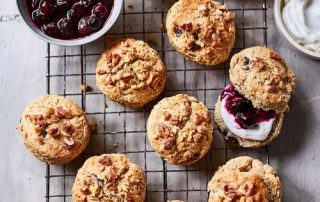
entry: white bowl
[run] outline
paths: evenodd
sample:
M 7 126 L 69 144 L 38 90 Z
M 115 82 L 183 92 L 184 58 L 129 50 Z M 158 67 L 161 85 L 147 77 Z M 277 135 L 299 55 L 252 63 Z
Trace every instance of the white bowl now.
M 114 0 L 114 5 L 109 17 L 106 21 L 103 27 L 98 31 L 82 38 L 74 39 L 62 40 L 64 39 L 57 39 L 49 36 L 45 34 L 33 23 L 31 18 L 29 15 L 27 8 L 26 2 L 32 0 L 16 0 L 17 4 L 20 14 L 25 22 L 32 32 L 38 36 L 38 37 L 47 42 L 59 45 L 70 46 L 81 45 L 89 43 L 97 39 L 102 36 L 110 29 L 117 19 L 120 13 L 122 8 L 123 0 Z
M 299 44 L 289 33 L 286 28 L 283 22 L 282 17 L 282 9 L 284 5 L 284 0 L 275 0 L 274 3 L 274 16 L 276 25 L 279 31 L 284 38 L 288 41 L 291 46 L 308 56 L 313 58 L 316 59 L 320 60 L 320 53 L 315 52 L 308 49 Z

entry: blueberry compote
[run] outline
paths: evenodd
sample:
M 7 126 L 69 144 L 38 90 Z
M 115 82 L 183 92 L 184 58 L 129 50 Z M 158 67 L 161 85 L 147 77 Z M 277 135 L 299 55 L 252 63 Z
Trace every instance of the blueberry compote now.
M 250 101 L 247 99 L 236 90 L 233 85 L 229 84 L 222 92 L 221 95 L 221 99 L 222 101 L 225 97 L 226 99 L 225 106 L 228 112 L 234 116 L 235 120 L 242 129 L 245 129 L 250 128 L 255 126 L 259 123 L 265 121 L 276 118 L 277 115 L 275 111 L 269 110 L 271 111 L 265 111 L 261 109 L 255 109 Z
M 105 22 L 108 18 L 110 14 L 113 7 L 114 0 L 27 0 L 28 10 L 32 20 L 39 29 L 45 34 L 54 38 L 61 39 L 75 39 L 84 37 L 96 32 L 102 28 Z

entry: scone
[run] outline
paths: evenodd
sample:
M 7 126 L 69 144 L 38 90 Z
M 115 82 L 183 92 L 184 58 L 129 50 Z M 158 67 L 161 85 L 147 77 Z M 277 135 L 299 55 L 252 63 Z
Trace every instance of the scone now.
M 166 28 L 169 40 L 173 47 L 179 52 L 187 58 L 204 65 L 209 66 L 213 66 L 225 61 L 229 56 L 230 52 L 233 47 L 235 39 L 235 32 L 234 13 L 230 12 L 226 6 L 212 0 L 180 0 L 173 5 L 168 12 L 166 23 Z
M 210 113 L 204 104 L 200 102 L 194 97 L 189 96 L 185 94 L 178 94 L 176 96 L 165 98 L 155 105 L 148 118 L 147 129 L 148 137 L 152 147 L 153 147 L 160 157 L 172 164 L 183 165 L 189 165 L 201 159 L 209 150 L 213 137 L 213 125 Z
M 280 180 L 274 168 L 269 165 L 265 165 L 260 161 L 247 156 L 242 156 L 230 160 L 224 165 L 217 170 L 208 185 L 209 197 L 209 202 L 217 202 L 238 201 L 269 202 L 269 201 L 276 202 L 280 202 L 282 193 L 281 192 L 281 185 Z
M 124 39 L 114 43 L 114 44 L 111 48 L 106 50 L 101 56 L 97 64 L 96 73 L 96 82 L 99 89 L 112 100 L 126 106 L 134 108 L 139 108 L 153 100 L 163 91 L 166 79 L 166 69 L 158 53 L 142 41 L 131 39 Z
M 229 69 L 231 83 L 222 92 L 215 106 L 215 112 L 214 117 L 219 130 L 223 135 L 226 140 L 238 144 L 243 147 L 253 147 L 251 148 L 261 147 L 268 144 L 279 135 L 281 128 L 284 115 L 284 112 L 288 110 L 288 103 L 292 94 L 296 87 L 296 76 L 289 66 L 280 56 L 279 54 L 270 49 L 262 47 L 253 47 L 244 50 L 237 54 L 231 59 L 230 70 Z
M 79 155 L 86 147 L 89 141 L 90 132 L 88 122 L 84 112 L 76 103 L 69 99 L 60 96 L 52 95 L 46 95 L 35 100 L 28 105 L 23 113 L 18 129 L 26 146 L 38 159 L 51 164 L 55 164 L 68 163 Z
M 74 202 L 98 201 L 103 202 L 144 202 L 146 193 L 146 181 L 142 168 L 131 162 L 127 156 L 123 154 L 103 154 L 103 155 L 91 157 L 85 161 L 84 165 L 78 170 L 72 190 L 72 198 Z

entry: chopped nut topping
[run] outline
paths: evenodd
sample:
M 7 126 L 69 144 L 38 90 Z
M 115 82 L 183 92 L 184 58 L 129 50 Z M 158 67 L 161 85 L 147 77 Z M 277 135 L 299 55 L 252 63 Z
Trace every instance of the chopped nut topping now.
M 173 125 L 178 125 L 179 123 L 179 118 L 177 116 L 173 115 L 173 117 L 172 115 L 170 120 Z
M 266 64 L 265 63 L 263 59 L 258 57 L 255 57 L 253 61 L 252 62 L 253 66 L 259 69 L 260 69 L 264 68 Z
M 113 182 L 114 182 L 120 178 L 120 177 L 116 172 L 116 168 L 115 167 L 111 167 L 110 172 L 110 181 Z
M 248 182 L 245 183 L 241 185 L 240 189 L 239 187 L 239 192 L 244 195 L 247 196 L 248 196 L 252 195 L 253 191 L 254 185 L 253 183 L 248 181 Z
M 44 113 L 44 117 L 47 118 L 48 118 L 55 113 L 54 109 L 52 108 L 48 108 Z
M 198 133 L 204 134 L 208 132 L 208 128 L 202 125 L 199 126 L 198 125 L 196 129 Z
M 58 117 L 55 115 L 50 115 L 47 119 L 49 123 L 58 123 L 60 121 L 59 117 Z
M 199 5 L 198 10 L 202 16 L 208 16 L 209 12 L 209 10 L 207 6 L 208 5 Z
M 195 113 L 194 118 L 194 122 L 198 125 L 205 121 L 207 119 L 205 117 L 200 115 L 199 113 Z
M 164 117 L 166 121 L 170 120 L 171 116 L 171 114 L 170 113 L 166 111 L 164 114 Z
M 162 144 L 162 149 L 171 149 L 175 143 L 175 138 L 171 137 L 165 139 L 163 139 L 162 142 L 163 146 Z
M 57 127 L 48 127 L 46 130 L 47 133 L 54 138 L 58 138 L 60 136 L 59 131 Z
M 92 91 L 92 87 L 86 84 L 81 84 L 80 87 L 81 91 L 86 92 L 88 92 Z
M 111 158 L 107 155 L 103 155 L 103 157 L 102 155 L 98 161 L 99 163 L 103 165 L 108 166 L 112 165 L 112 161 Z
M 67 149 L 70 149 L 75 143 L 76 142 L 72 139 L 74 138 L 64 138 L 63 141 Z
M 29 118 L 32 123 L 40 127 L 41 128 L 45 128 L 47 124 L 43 116 L 41 115 L 28 115 Z
M 112 64 L 115 66 L 119 63 L 120 59 L 120 58 L 119 54 L 113 54 L 112 57 Z
M 158 136 L 162 138 L 163 137 L 170 136 L 171 132 L 169 127 L 166 125 L 162 123 L 158 124 L 158 130 L 159 134 Z
M 180 26 L 182 30 L 189 32 L 191 31 L 193 26 L 192 27 L 192 23 L 185 23 Z
M 64 121 L 62 124 L 62 129 L 61 127 L 62 131 L 63 131 L 67 133 L 71 133 L 73 128 L 72 124 L 68 121 Z
M 56 109 L 57 115 L 61 118 L 69 118 L 67 119 L 72 118 L 72 115 L 70 111 L 66 110 L 61 107 L 57 107 Z
M 277 53 L 273 51 L 270 51 L 270 57 L 275 60 L 282 62 L 282 60 L 281 56 Z
M 90 195 L 91 193 L 88 187 L 83 187 L 82 186 L 81 191 L 84 195 Z

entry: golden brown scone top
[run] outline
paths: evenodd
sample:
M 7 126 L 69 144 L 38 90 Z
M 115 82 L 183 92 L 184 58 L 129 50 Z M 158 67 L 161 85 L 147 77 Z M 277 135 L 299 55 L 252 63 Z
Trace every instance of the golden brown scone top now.
M 221 63 L 227 59 L 235 41 L 235 33 L 234 14 L 228 10 L 227 6 L 211 0 L 180 0 L 174 4 L 168 12 L 166 23 L 166 27 L 169 40 L 173 47 L 179 52 L 188 58 L 204 65 L 211 66 Z
M 198 102 L 196 98 L 183 94 L 179 94 L 175 96 L 165 98 L 155 105 L 148 119 L 147 129 L 149 140 L 152 146 L 159 155 L 162 158 L 172 164 L 188 165 L 199 160 L 206 154 L 210 147 L 213 137 L 213 126 L 210 112 L 208 110 L 202 102 Z
M 264 183 L 267 190 L 268 200 L 274 202 L 280 202 L 281 200 L 282 193 L 281 189 L 281 185 L 279 177 L 278 177 L 275 169 L 269 165 L 265 164 L 258 160 L 248 156 L 241 156 L 229 160 L 226 164 L 220 167 L 219 168 L 215 173 L 212 179 L 209 183 L 208 187 L 211 187 L 215 180 L 214 180 L 216 176 L 218 176 L 222 175 L 227 172 L 232 171 L 246 173 L 250 173 L 259 177 Z
M 209 198 L 209 202 L 228 202 L 232 201 L 237 202 L 268 202 L 268 196 L 266 187 L 262 179 L 258 176 L 252 173 L 247 172 L 231 171 L 227 171 L 225 172 L 219 174 L 221 175 L 215 175 L 214 177 L 209 185 L 208 189 L 210 192 Z
M 296 77 L 293 71 L 280 55 L 273 50 L 263 47 L 256 46 L 242 50 L 242 51 L 232 57 L 229 71 L 230 75 L 230 79 L 232 83 L 239 92 L 252 102 L 255 108 L 266 110 L 273 110 L 279 113 L 284 112 L 288 109 L 288 103 L 292 94 L 296 87 Z
M 146 191 L 146 182 L 144 174 L 141 168 L 137 165 L 131 162 L 126 155 L 122 154 L 102 154 L 104 155 L 90 157 L 78 171 L 72 190 L 72 197 L 74 202 L 96 201 L 105 202 L 144 202 Z
M 138 108 L 155 99 L 162 91 L 164 87 L 166 78 L 166 69 L 158 53 L 142 41 L 127 38 L 116 42 L 102 54 L 97 64 L 96 72 L 97 80 L 97 85 L 101 91 L 111 99 L 123 105 L 131 107 Z
M 85 148 L 88 143 L 90 134 L 89 126 L 84 112 L 78 105 L 71 100 L 61 96 L 51 95 L 47 95 L 38 98 L 28 105 L 23 113 L 18 129 L 27 148 L 39 159 L 48 163 L 66 163 L 70 161 L 80 154 Z

